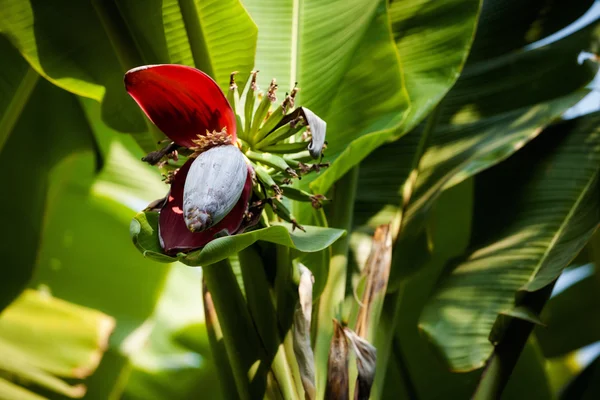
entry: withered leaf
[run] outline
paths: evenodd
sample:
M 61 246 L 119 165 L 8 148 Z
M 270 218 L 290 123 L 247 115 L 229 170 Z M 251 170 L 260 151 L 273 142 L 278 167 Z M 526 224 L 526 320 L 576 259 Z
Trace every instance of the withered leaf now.
M 299 368 L 303 386 L 305 391 L 305 400 L 314 400 L 316 396 L 314 362 L 314 355 L 311 346 L 310 332 L 312 308 L 312 297 L 314 278 L 310 270 L 305 266 L 299 263 L 300 277 L 300 281 L 298 289 L 299 297 L 299 301 L 294 314 L 293 348 Z

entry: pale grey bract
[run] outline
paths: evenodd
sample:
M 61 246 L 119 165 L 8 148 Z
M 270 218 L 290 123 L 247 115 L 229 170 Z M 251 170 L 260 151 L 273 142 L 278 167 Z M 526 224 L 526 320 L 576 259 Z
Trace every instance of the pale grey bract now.
M 192 164 L 189 170 L 184 187 L 183 200 L 183 214 L 186 225 L 190 231 L 195 232 L 203 231 L 220 222 L 233 208 L 240 198 L 247 178 L 248 168 L 243 155 L 238 148 L 232 145 L 225 145 L 212 148 L 200 154 Z
M 321 157 L 325 142 L 326 126 L 327 128 L 327 123 L 310 110 L 305 107 L 300 107 L 309 126 L 311 131 L 311 141 L 309 144 L 308 149 L 311 156 L 316 159 Z

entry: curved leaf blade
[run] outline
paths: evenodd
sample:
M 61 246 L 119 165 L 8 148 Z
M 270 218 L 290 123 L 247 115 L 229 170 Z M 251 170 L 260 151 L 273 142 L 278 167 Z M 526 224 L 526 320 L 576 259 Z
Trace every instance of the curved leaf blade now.
M 72 385 L 68 384 L 57 377 L 80 379 L 86 378 L 95 371 L 108 344 L 108 338 L 115 325 L 114 319 L 100 312 L 55 298 L 49 294 L 28 289 L 9 307 L 3 313 L 0 319 L 0 371 L 10 374 L 29 380 L 40 386 L 71 397 L 81 397 L 85 392 L 85 388 L 82 384 Z M 12 391 L 18 392 L 17 387 L 0 387 L 0 398 Z
M 402 118 L 389 123 L 386 127 L 366 130 L 367 134 L 353 140 L 340 155 L 329 169 L 311 185 L 315 192 L 325 192 L 333 181 L 337 180 L 352 166 L 363 159 L 380 146 L 407 133 L 435 107 L 456 81 L 468 55 L 472 42 L 480 6 L 480 0 L 455 0 L 447 2 L 431 2 L 420 0 L 390 2 L 389 15 L 394 44 L 399 55 L 400 67 L 410 106 Z M 381 97 L 376 97 L 364 102 L 380 101 Z M 346 127 L 344 132 L 348 131 L 355 123 Z M 399 117 L 402 111 L 399 107 L 396 111 Z M 372 57 L 369 53 L 361 57 Z M 344 136 L 344 140 L 352 139 Z
M 480 0 L 453 0 L 441 2 L 433 2 L 425 0 L 412 0 L 410 1 L 392 1 L 389 7 L 389 12 L 393 35 L 400 57 L 411 105 L 408 115 L 402 127 L 403 131 L 408 132 L 435 107 L 457 80 L 469 53 L 474 36 L 481 5 Z
M 148 212 L 138 213 L 131 223 L 130 231 L 134 244 L 145 256 L 160 262 L 169 262 L 180 261 L 185 264 L 192 266 L 208 265 L 225 259 L 248 247 L 257 241 L 261 240 L 285 246 L 303 252 L 315 252 L 325 249 L 345 234 L 343 230 L 310 226 L 304 226 L 306 232 L 297 231 L 293 232 L 291 225 L 286 223 L 278 224 L 244 233 L 215 239 L 199 250 L 194 251 L 187 254 L 181 253 L 174 258 L 163 254 L 158 240 L 158 213 Z
M 567 264 L 583 247 L 600 223 L 600 132 L 597 127 L 600 114 L 596 114 L 576 120 L 564 122 L 550 128 L 538 139 L 504 163 L 478 177 L 476 212 L 470 254 L 453 271 L 430 300 L 421 317 L 420 326 L 442 352 L 453 370 L 469 370 L 481 367 L 493 351 L 493 345 L 487 340 L 499 313 L 517 306 L 515 296 L 518 291 L 536 291 L 546 286 L 556 278 Z

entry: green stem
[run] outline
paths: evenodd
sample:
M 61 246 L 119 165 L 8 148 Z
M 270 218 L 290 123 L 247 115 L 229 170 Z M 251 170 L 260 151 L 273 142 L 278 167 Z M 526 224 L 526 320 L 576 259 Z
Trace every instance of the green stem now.
M 277 270 L 275 280 L 275 298 L 277 310 L 277 316 L 279 324 L 279 329 L 281 336 L 285 336 L 292 324 L 293 320 L 294 309 L 297 301 L 297 295 L 290 290 L 293 286 L 293 276 L 292 272 L 293 266 L 290 256 L 290 251 L 287 247 L 277 245 L 276 250 Z
M 30 96 L 34 89 L 39 77 L 39 75 L 33 68 L 29 67 L 17 88 L 0 120 L 0 153 L 28 101 Z
M 298 297 L 295 291 L 291 291 L 297 287 L 293 284 L 293 266 L 289 248 L 277 245 L 276 248 L 276 257 L 277 267 L 275 281 L 275 299 L 277 310 L 277 317 L 280 337 L 284 338 L 284 343 L 282 348 L 286 357 L 287 365 L 290 369 L 290 373 L 293 378 L 293 383 L 295 386 L 295 391 L 299 397 L 303 390 L 299 371 L 293 350 L 291 334 L 291 328 L 293 321 L 293 317 Z
M 516 318 L 512 318 L 504 332 L 501 339 L 494 349 L 494 352 L 485 369 L 472 399 L 475 400 L 486 400 L 499 399 L 510 378 L 516 364 L 520 356 L 535 325 L 531 322 Z M 555 281 L 539 291 L 526 293 L 518 304 L 526 307 L 536 314 L 539 315 L 550 296 L 553 288 Z
M 222 330 L 217 317 L 211 295 L 207 290 L 205 282 L 203 288 L 203 302 L 206 328 L 211 349 L 212 358 L 219 374 L 219 382 L 221 387 L 223 398 L 228 399 L 239 399 L 236 388 L 235 380 L 227 358 L 227 352 L 225 346 Z
M 267 360 L 272 360 L 271 369 L 280 389 L 284 399 L 299 400 L 299 396 L 295 389 L 294 377 L 286 357 L 285 349 L 277 328 L 277 314 L 271 300 L 270 289 L 262 260 L 259 255 L 253 247 L 248 247 L 238 254 L 249 310 L 265 350 Z
M 338 314 L 345 297 L 348 258 L 349 236 L 348 234 L 338 240 L 331 246 L 332 256 L 330 262 L 326 286 L 320 298 L 317 319 L 318 329 L 315 342 L 315 358 L 317 398 L 323 398 L 327 379 L 327 367 L 331 340 L 333 336 L 333 326 L 332 321 Z M 358 179 L 358 167 L 354 167 L 341 178 L 335 185 L 333 191 L 329 223 L 330 227 L 345 229 L 348 233 L 351 230 L 354 210 L 354 205 Z
M 293 335 L 292 330 L 289 330 L 284 339 L 284 346 L 285 356 L 287 360 L 287 364 L 289 365 L 291 374 L 295 385 L 296 391 L 299 395 L 299 398 L 303 398 L 304 390 L 298 364 L 293 347 Z
M 265 357 L 260 340 L 251 319 L 249 311 L 231 266 L 227 259 L 202 268 L 208 291 L 211 295 L 216 313 L 222 330 L 225 346 L 239 396 L 243 399 L 253 399 L 262 398 L 265 394 L 267 375 L 270 367 L 265 362 Z

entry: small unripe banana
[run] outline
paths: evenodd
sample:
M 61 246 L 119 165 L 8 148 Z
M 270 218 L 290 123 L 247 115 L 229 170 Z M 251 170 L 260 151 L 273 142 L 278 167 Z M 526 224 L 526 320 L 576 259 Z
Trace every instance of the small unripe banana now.
M 298 177 L 298 176 L 293 169 L 289 167 L 285 160 L 281 157 L 273 154 L 250 150 L 247 150 L 245 154 L 250 160 L 254 162 L 258 162 L 273 168 L 280 171 L 285 172 L 294 177 Z
M 231 144 L 212 148 L 200 154 L 192 164 L 186 178 L 183 197 L 183 214 L 186 225 L 191 232 L 199 232 L 207 229 L 221 221 L 233 208 L 240 198 L 248 173 L 248 168 L 243 155 L 239 149 Z
M 294 143 L 280 143 L 273 145 L 267 146 L 259 150 L 272 153 L 282 154 L 300 152 L 308 148 L 307 142 L 296 142 Z

